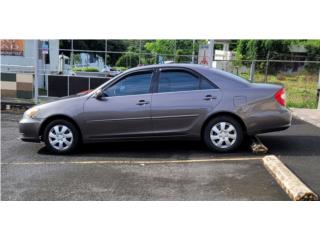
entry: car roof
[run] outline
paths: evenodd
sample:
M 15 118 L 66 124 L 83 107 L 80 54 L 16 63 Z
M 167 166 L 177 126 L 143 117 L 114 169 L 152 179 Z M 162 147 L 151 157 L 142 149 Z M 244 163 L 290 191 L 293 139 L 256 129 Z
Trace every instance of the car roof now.
M 175 68 L 173 67 L 182 68 L 197 69 L 206 68 L 210 68 L 202 65 L 196 64 L 189 63 L 191 64 L 181 63 L 171 63 L 169 64 L 156 64 L 143 66 L 137 67 L 135 67 L 128 70 L 133 71 L 146 69 L 159 68 Z
M 127 73 L 141 70 L 145 70 L 157 68 L 185 68 L 193 70 L 199 73 L 208 79 L 214 79 L 214 83 L 224 88 L 241 87 L 245 87 L 249 85 L 250 83 L 246 80 L 238 76 L 228 72 L 218 69 L 198 64 L 194 64 L 190 63 L 189 64 L 183 63 L 175 63 L 173 64 L 159 64 L 149 65 L 132 68 L 126 71 Z

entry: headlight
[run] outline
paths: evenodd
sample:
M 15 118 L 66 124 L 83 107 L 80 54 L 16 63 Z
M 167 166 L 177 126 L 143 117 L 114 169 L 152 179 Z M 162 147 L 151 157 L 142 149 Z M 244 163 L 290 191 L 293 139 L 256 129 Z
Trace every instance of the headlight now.
M 29 109 L 23 114 L 26 116 L 30 118 L 34 118 L 35 117 L 39 110 L 38 108 L 34 107 Z

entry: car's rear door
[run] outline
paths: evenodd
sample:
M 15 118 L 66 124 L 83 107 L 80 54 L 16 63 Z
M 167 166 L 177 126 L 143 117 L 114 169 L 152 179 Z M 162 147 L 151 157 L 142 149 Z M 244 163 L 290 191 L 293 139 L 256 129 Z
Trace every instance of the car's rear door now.
M 152 129 L 150 108 L 151 104 L 151 84 L 153 76 L 153 70 L 144 70 L 129 74 L 123 77 L 115 83 L 107 87 L 103 90 L 104 96 L 102 99 L 91 98 L 84 104 L 84 115 L 85 125 L 84 132 L 87 139 L 100 139 L 130 137 L 137 137 L 145 135 L 152 134 Z
M 206 117 L 208 113 L 212 112 L 215 107 L 221 98 L 221 91 L 212 83 L 197 73 L 188 69 L 178 68 L 164 68 L 158 70 L 156 84 L 152 98 L 151 112 L 153 128 L 156 135 L 176 135 L 187 134 L 193 127 L 197 121 L 201 121 Z

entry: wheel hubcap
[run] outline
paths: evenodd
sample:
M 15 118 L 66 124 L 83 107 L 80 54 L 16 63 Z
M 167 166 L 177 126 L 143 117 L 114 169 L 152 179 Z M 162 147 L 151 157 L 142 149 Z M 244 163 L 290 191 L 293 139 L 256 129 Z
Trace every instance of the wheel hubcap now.
M 73 136 L 72 132 L 67 126 L 63 125 L 56 125 L 50 129 L 48 138 L 51 145 L 54 148 L 61 151 L 61 150 L 65 150 L 69 148 L 72 144 L 73 140 Z
M 210 138 L 213 144 L 218 147 L 221 148 L 227 148 L 232 146 L 235 142 L 237 137 L 237 133 L 235 128 L 231 123 L 225 122 L 218 122 L 220 123 L 216 123 L 211 129 L 210 134 Z

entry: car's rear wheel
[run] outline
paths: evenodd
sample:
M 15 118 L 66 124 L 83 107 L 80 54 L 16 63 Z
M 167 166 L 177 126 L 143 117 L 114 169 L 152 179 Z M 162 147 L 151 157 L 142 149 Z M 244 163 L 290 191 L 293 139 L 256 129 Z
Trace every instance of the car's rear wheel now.
M 44 131 L 44 141 L 46 145 L 47 148 L 52 152 L 58 154 L 66 154 L 71 152 L 74 151 L 77 146 L 79 142 L 79 133 L 76 127 L 71 122 L 64 120 L 54 120 L 47 125 Z
M 227 116 L 218 116 L 218 117 L 211 119 L 205 126 L 203 135 L 203 139 L 206 145 L 212 150 L 218 152 L 230 152 L 235 150 L 241 145 L 243 138 L 243 130 L 239 122 L 235 119 L 231 117 Z

